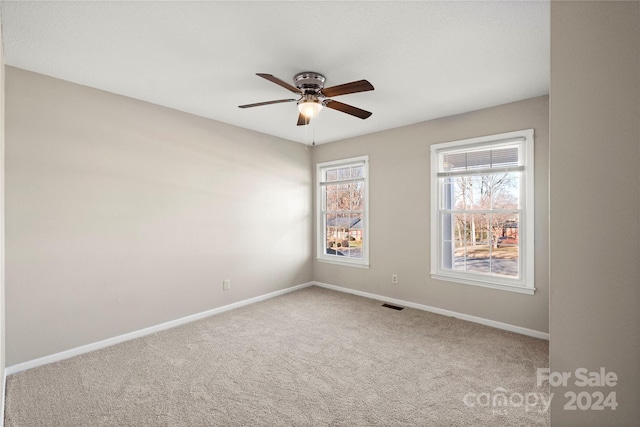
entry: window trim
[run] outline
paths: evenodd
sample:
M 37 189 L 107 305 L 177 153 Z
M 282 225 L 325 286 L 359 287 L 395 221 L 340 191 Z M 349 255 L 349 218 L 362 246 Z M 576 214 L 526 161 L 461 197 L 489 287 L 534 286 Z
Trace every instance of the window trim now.
M 535 209 L 534 196 L 534 129 L 516 131 L 441 143 L 431 145 L 430 150 L 431 180 L 431 277 L 435 279 L 532 295 L 535 291 L 534 281 L 535 269 L 534 213 Z M 519 234 L 521 243 L 519 257 L 521 275 L 518 279 L 470 273 L 444 269 L 440 267 L 442 256 L 442 231 L 439 223 L 441 188 L 438 175 L 439 163 L 439 154 L 444 151 L 449 151 L 466 148 L 470 149 L 486 146 L 517 139 L 523 140 L 523 148 L 521 152 L 524 168 L 520 190 L 520 203 L 524 205 L 521 209 L 521 215 L 519 227 Z
M 367 155 L 353 157 L 318 163 L 316 165 L 316 180 L 315 184 L 316 198 L 316 207 L 315 211 L 316 215 L 316 260 L 320 262 L 359 268 L 369 269 L 369 156 Z M 363 235 L 362 254 L 362 259 L 355 258 L 341 257 L 324 253 L 324 229 L 326 228 L 325 219 L 323 212 L 323 182 L 322 178 L 323 170 L 332 167 L 353 165 L 354 164 L 362 164 L 364 171 L 364 207 L 363 218 L 364 226 L 362 230 Z

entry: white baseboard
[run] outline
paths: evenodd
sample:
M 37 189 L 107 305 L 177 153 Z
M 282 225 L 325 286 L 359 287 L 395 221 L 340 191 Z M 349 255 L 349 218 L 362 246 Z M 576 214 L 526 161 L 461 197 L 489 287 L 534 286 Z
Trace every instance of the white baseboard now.
M 129 333 L 110 338 L 64 351 L 29 361 L 6 367 L 5 372 L 5 377 L 20 372 L 37 367 L 56 362 L 113 345 L 145 336 L 218 314 L 275 297 L 307 287 L 312 286 L 314 282 L 305 283 L 238 302 L 174 320 L 150 327 Z
M 314 285 L 325 288 L 412 308 L 461 319 L 472 322 L 537 338 L 549 340 L 548 333 L 533 330 L 492 320 L 402 300 L 319 282 L 308 282 L 302 284 L 206 311 L 129 333 L 110 338 L 25 362 L 6 367 L 3 377 L 6 391 L 6 377 L 13 374 L 66 359 L 123 342 L 142 337 L 241 307 L 265 300 Z M 4 413 L 4 393 L 0 401 L 0 413 Z M 3 422 L 0 418 L 0 427 L 2 427 Z
M 324 283 L 320 282 L 313 282 L 313 285 L 333 290 L 348 293 L 397 305 L 421 310 L 456 318 L 467 321 L 484 325 L 541 339 L 549 340 L 549 334 L 547 333 L 483 318 L 425 305 L 383 296 L 366 292 L 351 289 Z

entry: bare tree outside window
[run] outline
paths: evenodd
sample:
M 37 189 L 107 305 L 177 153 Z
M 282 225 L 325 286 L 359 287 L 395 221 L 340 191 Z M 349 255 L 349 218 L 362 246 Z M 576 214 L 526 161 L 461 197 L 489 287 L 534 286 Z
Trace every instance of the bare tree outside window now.
M 460 213 L 454 214 L 455 268 L 486 273 L 500 274 L 517 277 L 518 273 L 518 178 L 517 173 L 503 173 L 466 176 L 451 179 L 455 201 L 454 210 Z

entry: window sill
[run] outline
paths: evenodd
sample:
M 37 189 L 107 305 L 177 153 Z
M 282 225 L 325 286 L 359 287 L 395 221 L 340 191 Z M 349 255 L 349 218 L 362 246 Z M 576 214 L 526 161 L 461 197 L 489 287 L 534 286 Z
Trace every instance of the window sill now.
M 432 273 L 431 278 L 439 280 L 447 281 L 462 284 L 482 287 L 513 292 L 530 295 L 534 295 L 536 289 L 533 287 L 527 287 L 516 285 L 477 280 L 453 276 Z
M 316 257 L 316 261 L 320 262 L 325 263 L 343 266 L 359 268 L 364 269 L 369 269 L 369 264 L 352 262 L 337 261 L 337 260 L 322 258 Z

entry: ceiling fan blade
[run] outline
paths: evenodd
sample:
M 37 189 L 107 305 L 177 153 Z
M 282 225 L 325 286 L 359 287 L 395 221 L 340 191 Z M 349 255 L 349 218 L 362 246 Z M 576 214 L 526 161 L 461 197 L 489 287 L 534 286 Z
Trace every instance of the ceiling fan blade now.
M 309 125 L 310 119 L 300 113 L 298 117 L 297 126 Z
M 327 100 L 325 105 L 329 108 L 337 110 L 354 116 L 363 119 L 365 119 L 372 115 L 372 113 L 368 111 L 346 104 L 337 101 L 331 100 Z
M 322 89 L 322 93 L 327 97 L 333 97 L 346 94 L 374 90 L 373 85 L 366 80 L 361 80 L 353 82 L 331 87 Z
M 295 99 L 280 99 L 282 100 L 277 100 L 264 102 L 249 104 L 244 105 L 240 105 L 239 108 L 249 108 L 259 106 L 274 104 L 278 103 L 291 102 L 298 101 Z
M 261 73 L 257 73 L 255 74 L 278 85 L 288 90 L 297 94 L 301 94 L 302 92 L 297 88 L 270 74 Z

